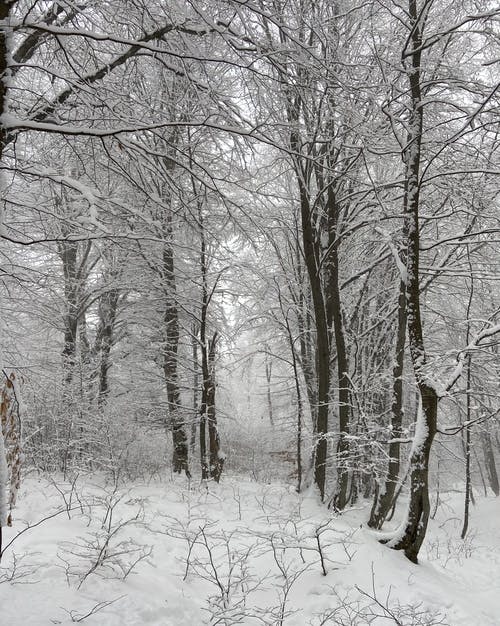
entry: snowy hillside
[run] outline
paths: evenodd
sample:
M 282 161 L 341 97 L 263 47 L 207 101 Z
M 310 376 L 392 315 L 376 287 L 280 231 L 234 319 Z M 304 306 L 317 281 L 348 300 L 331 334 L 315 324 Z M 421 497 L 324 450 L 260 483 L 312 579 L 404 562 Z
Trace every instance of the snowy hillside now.
M 319 504 L 313 494 L 299 496 L 289 487 L 279 484 L 262 484 L 228 478 L 220 485 L 189 484 L 180 479 L 114 488 L 90 476 L 77 479 L 74 484 L 30 478 L 24 484 L 12 528 L 4 528 L 4 550 L 0 578 L 1 623 L 28 626 L 80 623 L 103 626 L 186 626 L 219 625 L 270 626 L 399 625 L 498 626 L 500 611 L 498 580 L 500 565 L 500 500 L 480 498 L 472 512 L 471 531 L 463 542 L 459 537 L 461 522 L 461 494 L 442 494 L 436 517 L 431 523 L 419 565 L 412 564 L 401 554 L 379 544 L 373 532 L 366 528 L 367 509 L 350 510 L 338 518 Z M 15 538 L 29 524 L 31 528 Z

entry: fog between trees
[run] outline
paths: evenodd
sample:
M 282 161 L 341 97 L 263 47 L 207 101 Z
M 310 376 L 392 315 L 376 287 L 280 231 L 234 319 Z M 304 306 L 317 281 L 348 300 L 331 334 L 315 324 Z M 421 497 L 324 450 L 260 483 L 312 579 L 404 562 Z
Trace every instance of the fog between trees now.
M 410 502 L 401 528 L 381 540 L 416 563 L 431 511 L 429 491 L 454 488 L 464 491 L 463 536 L 467 532 L 469 504 L 476 490 L 498 494 L 499 286 L 499 8 L 492 2 L 275 0 L 168 3 L 158 1 L 46 2 L 18 0 L 1 3 L 0 72 L 2 187 L 2 334 L 4 467 L 1 480 L 17 482 L 19 418 L 23 425 L 24 466 L 46 472 L 102 471 L 124 480 L 163 473 L 167 467 L 194 479 L 223 481 L 226 469 L 264 480 L 278 477 L 296 484 L 298 490 L 316 489 L 325 506 L 339 512 L 365 500 L 369 526 L 379 531 L 400 497 Z M 7 523 L 9 493 L 4 487 L 1 524 Z

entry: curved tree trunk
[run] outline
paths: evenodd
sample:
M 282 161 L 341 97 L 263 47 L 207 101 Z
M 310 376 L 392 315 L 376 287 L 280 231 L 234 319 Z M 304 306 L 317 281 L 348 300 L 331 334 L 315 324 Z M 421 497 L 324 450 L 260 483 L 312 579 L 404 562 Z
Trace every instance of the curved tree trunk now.
M 430 512 L 429 489 L 428 481 L 430 452 L 436 431 L 438 396 L 433 388 L 419 384 L 421 400 L 417 418 L 415 437 L 410 458 L 410 490 L 408 512 L 397 536 L 388 542 L 389 546 L 397 550 L 404 550 L 405 556 L 413 562 L 417 564 L 419 551 L 425 537 Z
M 419 221 L 420 167 L 423 119 L 423 108 L 421 82 L 422 31 L 425 17 L 418 9 L 417 0 L 409 0 L 410 32 L 406 48 L 402 56 L 405 61 L 410 90 L 409 120 L 407 141 L 403 154 L 406 169 L 405 174 L 404 204 L 405 214 L 405 238 L 407 243 L 406 288 L 408 335 L 411 358 L 420 397 L 420 403 L 415 430 L 415 436 L 410 459 L 410 488 L 408 512 L 399 532 L 388 544 L 392 548 L 404 551 L 407 558 L 416 563 L 418 559 L 418 554 L 426 533 L 430 510 L 428 488 L 429 458 L 433 440 L 436 432 L 438 395 L 425 370 L 427 364 L 422 325 L 420 304 L 419 252 L 420 244 Z

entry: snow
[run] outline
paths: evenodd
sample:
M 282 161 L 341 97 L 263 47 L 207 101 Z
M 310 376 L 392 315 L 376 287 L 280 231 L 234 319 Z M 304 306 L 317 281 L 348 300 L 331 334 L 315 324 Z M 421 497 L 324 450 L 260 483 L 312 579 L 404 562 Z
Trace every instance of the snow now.
M 459 353 L 457 357 L 457 363 L 452 373 L 439 394 L 438 392 L 439 397 L 444 397 L 451 390 L 462 374 L 467 356 L 470 354 L 480 346 L 482 341 L 500 333 L 500 324 L 492 325 L 491 323 L 490 326 L 484 329 L 476 335 L 466 348 Z
M 4 441 L 1 426 L 0 427 L 0 527 L 6 526 L 9 512 L 9 506 L 8 502 L 9 498 L 9 474 Z
M 480 498 L 472 512 L 471 531 L 464 541 L 459 538 L 462 495 L 442 493 L 437 518 L 431 522 L 418 567 L 407 560 L 402 553 L 388 549 L 364 526 L 369 510 L 368 503 L 337 518 L 318 502 L 313 492 L 298 496 L 289 485 L 261 484 L 226 475 L 222 484 L 198 485 L 179 478 L 115 488 L 94 477 L 80 477 L 75 484 L 32 477 L 24 482 L 13 528 L 4 528 L 4 547 L 27 524 L 33 525 L 48 516 L 53 516 L 20 535 L 6 550 L 0 569 L 0 600 L 2 604 L 2 622 L 38 626 L 45 624 L 69 624 L 79 620 L 90 625 L 143 625 L 174 626 L 231 625 L 316 626 L 324 625 L 445 624 L 452 626 L 497 626 L 500 607 L 497 584 L 500 567 L 500 500 Z M 17 566 L 13 574 L 13 555 Z M 323 576 L 322 559 L 327 575 Z
M 393 241 L 390 233 L 382 228 L 378 226 L 374 230 L 378 233 L 382 235 L 389 248 L 392 255 L 395 261 L 401 280 L 404 284 L 408 284 L 408 276 L 407 269 L 405 265 L 402 261 L 399 253 Z

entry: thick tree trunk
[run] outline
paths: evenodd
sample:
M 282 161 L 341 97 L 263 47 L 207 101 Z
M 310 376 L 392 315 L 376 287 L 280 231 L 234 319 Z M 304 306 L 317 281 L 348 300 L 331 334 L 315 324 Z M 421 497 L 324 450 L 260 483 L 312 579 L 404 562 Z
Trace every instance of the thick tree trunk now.
M 388 542 L 389 547 L 399 550 L 404 550 L 405 556 L 413 562 L 417 563 L 420 549 L 426 533 L 430 510 L 428 475 L 430 453 L 436 430 L 438 397 L 433 387 L 420 386 L 421 403 L 417 420 L 415 438 L 410 458 L 410 489 L 408 510 L 406 518 L 397 537 Z
M 404 550 L 406 557 L 416 563 L 419 551 L 426 533 L 430 509 L 428 489 L 429 458 L 433 440 L 436 432 L 438 395 L 425 370 L 427 364 L 423 334 L 420 306 L 419 253 L 420 249 L 419 221 L 420 167 L 423 120 L 423 106 L 421 88 L 421 55 L 423 16 L 418 12 L 417 0 L 409 0 L 410 32 L 403 58 L 408 65 L 407 69 L 410 91 L 410 114 L 407 142 L 403 155 L 406 168 L 404 201 L 405 217 L 405 238 L 407 242 L 407 268 L 406 285 L 408 333 L 411 358 L 420 397 L 420 404 L 415 431 L 415 437 L 410 460 L 410 488 L 408 513 L 397 536 L 388 543 L 393 549 Z

